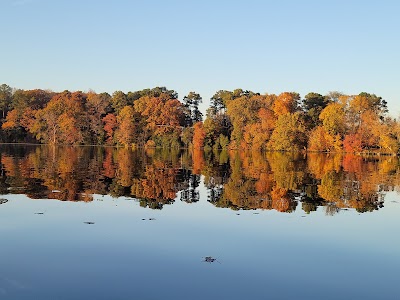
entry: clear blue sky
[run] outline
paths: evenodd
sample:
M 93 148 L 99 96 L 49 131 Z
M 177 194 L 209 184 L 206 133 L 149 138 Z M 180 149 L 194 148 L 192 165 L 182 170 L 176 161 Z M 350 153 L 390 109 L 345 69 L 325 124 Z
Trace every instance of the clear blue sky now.
M 98 92 L 121 90 L 125 92 L 158 86 L 165 86 L 178 92 L 181 100 L 191 90 L 201 93 L 206 106 L 210 97 L 219 89 L 231 90 L 240 88 L 262 93 L 279 93 L 285 91 L 297 91 L 303 96 L 312 91 L 324 94 L 330 91 L 341 91 L 348 94 L 357 94 L 362 91 L 378 94 L 387 100 L 392 116 L 399 117 L 400 110 L 400 1 L 321 1 L 295 0 L 267 1 L 221 1 L 216 0 L 188 1 L 146 1 L 58 0 L 0 0 L 0 52 L 1 56 L 0 83 L 24 89 L 40 88 L 58 91 L 67 89 L 85 91 L 92 89 Z

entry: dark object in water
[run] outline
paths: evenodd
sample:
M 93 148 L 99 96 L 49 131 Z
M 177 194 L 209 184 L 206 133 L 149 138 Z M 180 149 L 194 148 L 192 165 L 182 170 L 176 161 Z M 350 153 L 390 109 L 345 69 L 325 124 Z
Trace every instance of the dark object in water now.
M 154 218 L 149 218 L 149 220 L 157 220 Z
M 8 199 L 2 198 L 0 198 L 0 205 L 3 204 L 7 203 L 8 201 Z
M 83 223 L 85 224 L 89 224 L 90 225 L 95 224 L 95 222 L 87 221 Z
M 212 263 L 216 262 L 220 263 L 217 259 L 210 256 L 206 256 L 206 258 L 205 256 L 203 262 Z
M 40 215 L 44 215 L 44 212 L 37 212 L 33 214 Z

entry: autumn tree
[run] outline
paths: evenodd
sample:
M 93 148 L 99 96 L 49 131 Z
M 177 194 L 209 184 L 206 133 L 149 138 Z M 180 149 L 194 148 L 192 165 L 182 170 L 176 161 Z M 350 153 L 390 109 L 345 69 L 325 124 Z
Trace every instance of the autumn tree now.
M 7 114 L 6 119 L 2 126 L 2 128 L 7 130 L 13 138 L 14 141 L 25 141 L 31 139 L 31 129 L 35 121 L 35 115 L 40 110 L 48 103 L 54 94 L 54 92 L 37 89 L 35 90 L 16 90 L 13 95 L 10 105 L 10 110 Z
M 86 100 L 86 95 L 80 92 L 76 92 L 72 93 L 68 91 L 64 91 L 63 93 L 56 94 L 46 106 L 42 110 L 38 110 L 35 116 L 35 120 L 30 131 L 40 140 L 50 143 L 55 144 L 59 143 L 76 144 L 82 143 L 85 139 L 88 130 L 84 107 Z
M 179 137 L 181 133 L 184 120 L 184 111 L 182 103 L 176 99 L 176 93 L 162 88 L 159 94 L 157 90 L 152 93 L 158 96 L 149 96 L 147 95 L 140 98 L 134 102 L 134 109 L 141 117 L 143 121 L 143 128 L 148 134 L 147 138 L 151 138 L 156 145 L 162 147 L 175 147 L 179 146 Z
M 332 102 L 325 107 L 320 113 L 319 118 L 322 122 L 324 129 L 329 133 L 333 135 L 339 135 L 343 137 L 347 129 L 346 127 L 347 123 L 346 118 L 346 110 L 345 106 L 341 103 L 336 102 Z
M 346 132 L 346 116 L 345 107 L 342 103 L 336 102 L 332 102 L 327 105 L 321 112 L 319 115 L 319 119 L 323 123 L 311 130 L 308 141 L 308 149 L 312 151 L 340 151 L 342 147 L 342 141 L 344 136 Z
M 361 149 L 374 149 L 379 148 L 379 136 L 375 133 L 380 131 L 375 129 L 380 126 L 381 126 L 387 111 L 387 102 L 374 94 L 364 93 L 365 92 L 353 97 L 349 102 L 349 112 L 350 116 L 349 118 L 352 122 L 351 127 L 353 131 L 348 133 L 354 136 L 357 135 L 361 141 Z
M 118 125 L 116 116 L 112 113 L 108 113 L 107 115 L 102 118 L 103 127 L 106 135 L 106 141 L 105 139 L 106 144 L 113 145 L 115 141 L 114 142 L 114 137 L 115 129 L 116 129 Z
M 204 141 L 206 134 L 206 133 L 204 129 L 203 124 L 202 122 L 198 122 L 194 124 L 193 144 L 193 148 L 196 149 L 202 149 L 204 146 Z
M 121 109 L 117 117 L 117 120 L 118 128 L 116 132 L 116 137 L 118 142 L 126 147 L 130 146 L 133 143 L 135 135 L 134 110 L 132 106 L 125 106 L 125 107 Z
M 260 95 L 252 94 L 242 96 L 233 100 L 228 102 L 227 109 L 227 114 L 231 120 L 233 129 L 231 135 L 231 142 L 233 147 L 245 147 L 252 146 L 244 138 L 247 127 L 259 122 L 258 113 L 261 108 L 265 106 L 264 97 Z
M 381 97 L 376 96 L 375 94 L 371 94 L 364 92 L 363 92 L 358 95 L 354 97 L 350 104 L 350 108 L 356 113 L 357 113 L 361 116 L 364 112 L 368 111 L 372 111 L 373 112 L 381 118 L 388 112 L 387 109 L 387 102 Z
M 268 149 L 272 150 L 285 151 L 295 151 L 303 149 L 306 145 L 306 131 L 303 119 L 300 112 L 293 113 L 295 114 L 287 113 L 279 116 L 276 123 L 276 126 L 272 134 L 268 144 Z
M 59 134 L 61 130 L 60 125 L 61 116 L 63 112 L 61 101 L 53 100 L 55 101 L 50 101 L 46 108 L 37 112 L 35 118 L 35 122 L 30 131 L 37 136 L 35 137 L 39 140 L 53 144 L 59 143 Z
M 308 145 L 308 150 L 313 151 L 340 151 L 342 144 L 340 135 L 335 135 L 327 131 L 324 126 L 316 126 L 311 132 L 309 136 Z
M 104 143 L 105 137 L 105 133 L 102 119 L 105 117 L 106 113 L 109 109 L 111 97 L 108 93 L 104 93 L 98 94 L 94 92 L 89 92 L 87 96 L 87 100 L 85 104 L 85 110 L 87 114 L 88 122 L 88 126 L 90 129 L 90 138 L 91 142 L 96 144 L 100 144 Z
M 400 131 L 400 127 L 399 123 L 395 120 L 387 117 L 384 123 L 375 128 L 376 133 L 379 137 L 379 146 L 381 150 L 385 153 L 397 154 L 399 150 L 400 146 L 400 137 L 399 135 Z
M 300 96 L 298 93 L 290 92 L 284 92 L 277 96 L 275 100 L 272 105 L 272 109 L 277 117 L 289 113 L 293 113 L 297 111 L 299 107 Z
M 347 152 L 352 153 L 357 152 L 357 153 L 362 151 L 362 139 L 359 133 L 348 133 L 350 134 L 346 134 L 343 141 L 343 147 L 345 152 Z
M 256 150 L 266 150 L 268 142 L 275 127 L 276 122 L 277 118 L 273 111 L 267 107 L 261 107 L 258 111 L 257 115 L 258 121 L 245 127 L 244 138 L 247 144 L 251 144 L 251 149 Z

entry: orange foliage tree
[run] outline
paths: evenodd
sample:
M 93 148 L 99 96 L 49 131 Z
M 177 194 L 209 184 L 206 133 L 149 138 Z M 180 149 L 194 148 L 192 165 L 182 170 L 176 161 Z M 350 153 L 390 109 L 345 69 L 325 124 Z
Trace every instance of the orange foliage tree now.
M 341 149 L 341 140 L 340 135 L 334 135 L 327 132 L 323 126 L 318 126 L 311 132 L 308 141 L 308 150 L 313 151 L 340 151 Z
M 114 132 L 118 125 L 116 116 L 114 114 L 110 113 L 109 113 L 104 117 L 103 116 L 102 121 L 104 125 L 104 130 L 106 133 L 106 143 L 112 145 L 110 144 L 114 144 Z
M 196 149 L 202 149 L 204 146 L 204 141 L 206 134 L 202 122 L 198 122 L 194 124 L 193 143 L 193 148 Z
M 130 146 L 133 142 L 135 137 L 135 129 L 134 114 L 134 110 L 132 106 L 124 106 L 119 112 L 117 119 L 118 128 L 116 132 L 117 141 L 126 147 Z
M 361 152 L 362 150 L 362 140 L 360 134 L 356 133 L 354 134 L 349 134 L 345 136 L 343 143 L 344 150 L 347 152 L 353 153 L 356 152 Z
M 285 114 L 290 113 L 294 113 L 298 108 L 300 97 L 301 96 L 297 93 L 291 92 L 284 92 L 277 96 L 277 97 L 273 104 L 272 108 L 276 116 L 284 115 Z

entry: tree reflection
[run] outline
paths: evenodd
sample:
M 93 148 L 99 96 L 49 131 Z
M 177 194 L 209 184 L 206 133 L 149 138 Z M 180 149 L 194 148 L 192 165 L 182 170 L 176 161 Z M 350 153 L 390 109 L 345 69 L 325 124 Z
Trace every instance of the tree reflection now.
M 259 209 L 290 213 L 300 209 L 309 214 L 322 207 L 327 215 L 335 215 L 343 209 L 353 209 L 361 213 L 374 211 L 383 207 L 385 192 L 399 189 L 400 182 L 399 159 L 393 156 L 369 156 L 341 155 L 308 153 L 308 155 L 278 152 L 240 152 L 214 149 L 207 152 L 196 149 L 184 152 L 160 149 L 133 150 L 126 148 L 98 147 L 72 147 L 36 146 L 0 145 L 0 190 L 1 194 L 14 193 L 23 193 L 33 199 L 49 198 L 65 201 L 93 201 L 93 194 L 110 195 L 114 197 L 124 196 L 137 199 L 141 206 L 159 210 L 165 205 L 174 203 L 178 199 L 187 203 L 195 203 L 202 200 L 199 188 L 202 181 L 208 193 L 207 200 L 216 207 L 223 207 L 235 210 L 248 210 Z
M 196 174 L 192 174 L 191 171 L 185 170 L 181 173 L 184 173 L 182 182 L 184 182 L 183 188 L 181 192 L 180 199 L 180 200 L 185 202 L 188 203 L 194 203 L 199 201 L 200 199 L 200 194 L 198 190 L 198 188 L 200 184 L 200 175 Z

